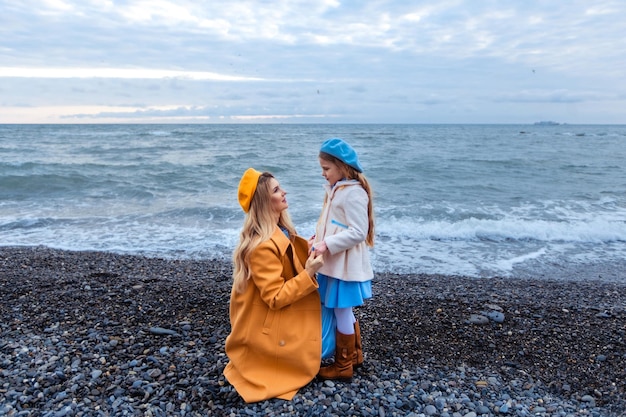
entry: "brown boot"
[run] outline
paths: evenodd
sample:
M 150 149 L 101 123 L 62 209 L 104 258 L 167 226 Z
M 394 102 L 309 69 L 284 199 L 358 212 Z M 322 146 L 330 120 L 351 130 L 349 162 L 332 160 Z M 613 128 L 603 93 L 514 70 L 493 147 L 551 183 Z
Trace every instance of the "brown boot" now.
M 361 341 L 361 335 L 359 323 L 357 320 L 354 324 L 355 334 L 355 354 L 352 362 L 353 368 L 358 368 L 362 366 L 364 360 Z
M 333 364 L 329 366 L 323 367 L 319 370 L 318 377 L 323 380 L 351 380 L 353 375 L 353 368 L 352 361 L 355 354 L 355 334 L 345 335 L 336 330 L 336 339 L 335 360 Z

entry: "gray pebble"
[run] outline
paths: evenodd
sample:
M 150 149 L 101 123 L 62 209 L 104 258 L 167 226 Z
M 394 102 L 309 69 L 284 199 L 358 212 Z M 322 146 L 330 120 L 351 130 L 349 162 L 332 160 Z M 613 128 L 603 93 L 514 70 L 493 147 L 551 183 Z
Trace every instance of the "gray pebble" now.
M 424 413 L 427 415 L 434 415 L 438 412 L 436 407 L 432 405 L 427 405 L 424 409 Z
M 485 316 L 480 314 L 471 314 L 469 319 L 469 323 L 476 324 L 487 324 L 489 321 L 488 317 Z
M 582 381 L 556 377 L 550 387 L 532 373 L 532 360 L 550 352 L 530 350 L 530 345 L 515 346 L 511 357 L 501 358 L 502 369 L 481 369 L 483 354 L 499 356 L 501 345 L 514 336 L 531 339 L 543 337 L 539 324 L 550 321 L 561 309 L 540 309 L 523 312 L 517 305 L 521 293 L 489 290 L 487 298 L 472 292 L 472 285 L 461 287 L 470 293 L 463 299 L 479 304 L 487 313 L 474 316 L 478 325 L 493 322 L 507 311 L 506 324 L 480 327 L 470 325 L 464 320 L 475 305 L 454 314 L 448 301 L 457 294 L 461 285 L 438 289 L 440 297 L 431 299 L 442 309 L 432 316 L 392 316 L 393 306 L 371 320 L 364 320 L 362 329 L 369 332 L 364 340 L 365 365 L 355 372 L 352 382 L 313 380 L 299 391 L 292 401 L 274 399 L 246 405 L 222 374 L 228 359 L 224 352 L 224 341 L 230 330 L 227 317 L 231 272 L 205 272 L 213 263 L 203 263 L 202 272 L 187 272 L 188 264 L 177 261 L 163 271 L 162 263 L 141 258 L 83 254 L 72 263 L 65 252 L 44 252 L 45 256 L 6 254 L 0 255 L 0 268 L 8 262 L 30 265 L 40 258 L 47 269 L 62 257 L 67 270 L 75 274 L 54 276 L 42 292 L 33 290 L 39 278 L 30 271 L 22 278 L 30 281 L 14 296 L 9 287 L 3 287 L 3 299 L 9 299 L 0 326 L 0 415 L 15 416 L 69 417 L 140 416 L 149 417 L 260 416 L 473 417 L 492 416 L 529 417 L 537 415 L 596 417 L 614 417 L 600 406 L 617 397 L 591 383 L 586 390 Z M 472 362 L 447 362 L 421 355 L 424 344 L 432 335 L 420 326 L 429 320 L 443 327 L 447 336 L 462 339 L 459 358 L 470 357 Z M 595 358 L 596 365 L 606 368 L 606 361 L 618 361 L 625 353 L 610 348 L 584 357 Z M 195 274 L 210 283 L 210 294 L 203 293 L 204 282 L 191 288 L 186 278 Z M 417 284 L 415 280 L 387 290 L 394 297 Z M 593 325 L 606 324 L 622 311 L 603 302 L 602 310 L 610 307 L 611 315 Z M 94 271 L 107 271 L 115 266 L 117 275 L 88 277 Z M 518 320 L 530 320 L 526 328 L 507 334 Z M 360 311 L 368 319 L 372 312 Z M 149 269 L 152 264 L 160 266 L 157 270 Z M 573 305 L 567 318 L 574 316 Z M 11 267 L 1 271 L 11 274 Z M 515 307 L 506 305 L 508 299 Z
M 165 335 L 180 336 L 177 332 L 173 330 L 156 326 L 154 327 L 150 327 L 149 329 L 150 333 L 157 335 Z
M 491 312 L 486 313 L 487 317 L 491 320 L 497 323 L 501 323 L 504 322 L 505 318 L 505 314 L 499 311 L 489 311 Z

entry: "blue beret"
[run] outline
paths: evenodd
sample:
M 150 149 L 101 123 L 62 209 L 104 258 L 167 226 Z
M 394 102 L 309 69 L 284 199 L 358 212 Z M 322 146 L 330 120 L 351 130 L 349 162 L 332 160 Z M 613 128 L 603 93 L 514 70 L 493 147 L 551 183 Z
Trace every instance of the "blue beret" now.
M 363 171 L 356 152 L 350 145 L 343 140 L 338 138 L 333 138 L 325 141 L 322 145 L 320 151 L 333 156 L 361 173 L 364 172 Z

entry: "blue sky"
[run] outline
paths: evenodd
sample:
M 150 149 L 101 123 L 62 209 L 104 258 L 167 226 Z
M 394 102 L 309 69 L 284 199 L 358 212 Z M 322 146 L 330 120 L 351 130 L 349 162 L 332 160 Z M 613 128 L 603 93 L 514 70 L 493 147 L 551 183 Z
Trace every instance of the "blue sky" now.
M 323 1 L 51 0 L 0 0 L 0 123 L 532 123 L 543 119 L 567 123 L 626 124 L 626 2 L 622 1 L 497 1 L 465 0 L 413 1 Z

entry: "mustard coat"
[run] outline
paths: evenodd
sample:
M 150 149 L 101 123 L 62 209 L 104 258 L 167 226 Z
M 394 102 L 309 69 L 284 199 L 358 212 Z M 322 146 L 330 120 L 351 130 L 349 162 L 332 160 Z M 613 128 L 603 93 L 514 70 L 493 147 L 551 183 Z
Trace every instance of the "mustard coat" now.
M 316 375 L 320 367 L 321 349 L 321 306 L 317 281 L 304 270 L 308 249 L 307 241 L 299 236 L 291 242 L 277 226 L 272 238 L 258 246 L 250 255 L 251 278 L 245 292 L 240 294 L 231 290 L 230 313 L 231 332 L 226 339 L 225 348 L 229 361 L 224 370 L 224 375 L 246 402 L 251 403 L 273 398 L 291 400 L 300 388 L 309 383 Z

